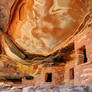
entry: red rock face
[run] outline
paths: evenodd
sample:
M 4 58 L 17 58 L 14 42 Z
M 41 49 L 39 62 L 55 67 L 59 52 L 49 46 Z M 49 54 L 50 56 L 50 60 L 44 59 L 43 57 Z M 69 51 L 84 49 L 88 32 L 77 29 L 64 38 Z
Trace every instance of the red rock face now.
M 0 0 L 0 28 L 3 28 L 5 30 L 6 27 L 9 21 L 11 8 L 15 0 Z
M 14 15 L 12 20 L 8 31 L 10 35 L 17 44 L 28 52 L 33 53 L 38 53 L 46 55 L 50 53 L 54 50 L 58 48 L 59 47 L 61 47 L 63 42 L 74 33 L 79 24 L 81 20 L 80 19 L 83 15 L 85 10 L 85 6 L 83 4 L 80 0 L 48 0 L 50 1 L 44 0 L 23 0 L 19 2 L 18 3 L 16 9 L 13 15 Z M 8 53 L 10 53 L 9 49 L 5 46 L 5 50 L 8 56 Z

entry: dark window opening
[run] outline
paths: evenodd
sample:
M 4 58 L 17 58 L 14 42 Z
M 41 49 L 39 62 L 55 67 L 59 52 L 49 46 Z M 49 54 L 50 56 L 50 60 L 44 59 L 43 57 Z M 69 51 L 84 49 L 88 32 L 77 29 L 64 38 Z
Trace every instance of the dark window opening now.
M 7 81 L 18 82 L 22 82 L 22 79 L 20 78 L 18 79 L 7 79 Z
M 52 82 L 52 73 L 47 73 L 46 78 L 46 82 Z
M 82 63 L 86 63 L 87 62 L 87 58 L 86 49 L 84 45 L 80 50 L 79 48 L 79 57 L 80 65 Z
M 70 80 L 74 79 L 74 68 L 73 68 L 71 69 L 70 70 Z
M 32 76 L 25 76 L 27 80 L 33 80 L 35 78 Z
M 84 63 L 88 62 L 87 61 L 86 49 L 83 50 L 84 58 Z

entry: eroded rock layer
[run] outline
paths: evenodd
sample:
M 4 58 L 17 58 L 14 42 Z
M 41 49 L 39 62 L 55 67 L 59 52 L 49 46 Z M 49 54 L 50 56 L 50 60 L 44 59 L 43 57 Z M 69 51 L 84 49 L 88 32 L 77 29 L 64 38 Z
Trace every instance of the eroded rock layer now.
M 71 59 L 72 61 L 71 54 L 75 52 L 73 52 L 74 48 L 74 44 L 68 44 L 68 46 L 64 47 L 64 42 L 75 33 L 82 19 L 85 14 L 87 9 L 90 11 L 91 10 L 90 6 L 89 8 L 87 8 L 88 2 L 87 2 L 83 0 L 1 0 L 0 3 L 0 32 L 2 36 L 2 40 L 1 38 L 0 41 L 1 45 L 0 46 L 3 51 L 3 53 L 7 55 L 13 63 L 18 69 L 18 70 L 22 71 L 23 75 L 21 73 L 20 76 L 24 77 L 24 74 L 33 75 L 37 74 L 39 68 L 38 64 L 50 65 L 54 65 L 63 62 L 69 61 Z M 81 25 L 78 30 L 79 32 L 87 22 L 85 19 L 90 18 L 89 16 L 85 18 L 84 18 L 83 24 L 82 28 Z M 6 60 L 8 62 L 11 64 L 10 62 Z M 31 65 L 32 63 L 33 65 L 33 66 Z M 5 75 L 6 77 L 8 76 L 6 75 Z M 19 76 L 17 75 L 16 75 L 17 77 Z M 15 63 L 16 61 L 16 65 Z
M 47 1 L 39 0 L 16 0 L 16 2 L 12 11 L 12 17 L 8 27 L 7 30 L 9 34 L 12 39 L 17 45 L 18 46 L 27 52 L 32 53 L 34 53 L 44 55 L 48 55 L 58 48 L 59 47 L 61 47 L 63 42 L 75 32 L 80 22 L 82 17 L 85 12 L 85 6 L 82 1 L 78 0 L 51 0 Z M 4 43 L 4 49 L 7 55 L 14 58 L 14 56 L 17 60 L 17 58 L 8 47 L 7 44 Z

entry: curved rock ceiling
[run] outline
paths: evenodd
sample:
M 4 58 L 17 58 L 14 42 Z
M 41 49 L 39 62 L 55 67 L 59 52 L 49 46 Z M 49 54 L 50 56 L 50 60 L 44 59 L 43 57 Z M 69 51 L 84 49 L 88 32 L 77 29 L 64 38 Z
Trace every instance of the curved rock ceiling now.
M 15 7 L 15 9 L 13 9 L 13 13 L 11 22 L 9 24 L 8 32 L 9 34 L 15 42 L 18 45 L 22 48 L 27 52 L 33 53 L 37 53 L 47 55 L 53 51 L 54 50 L 63 45 L 62 44 L 62 43 L 75 32 L 84 14 L 86 9 L 82 1 L 80 0 L 16 0 L 15 3 L 17 2 L 17 6 L 16 4 Z M 8 54 L 9 51 L 7 46 L 4 47 L 7 54 Z

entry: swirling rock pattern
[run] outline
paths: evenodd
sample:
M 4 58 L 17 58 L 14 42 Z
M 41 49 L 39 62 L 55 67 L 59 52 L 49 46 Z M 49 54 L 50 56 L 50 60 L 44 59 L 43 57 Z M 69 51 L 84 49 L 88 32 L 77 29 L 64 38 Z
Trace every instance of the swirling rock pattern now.
M 84 13 L 85 9 L 86 11 L 85 6 L 82 1 L 78 0 L 48 0 L 50 1 L 44 0 L 16 0 L 17 3 L 14 10 L 12 15 L 12 19 L 9 24 L 8 30 L 7 30 L 9 34 L 12 38 L 16 44 L 17 44 L 23 49 L 27 52 L 32 53 L 40 54 L 45 55 L 49 55 L 49 53 L 51 53 L 56 49 L 59 47 L 61 47 L 63 42 L 74 33 L 79 24 L 81 20 L 81 18 L 85 12 Z M 4 47 L 5 51 L 8 56 L 17 58 L 9 49 L 5 43 L 4 42 Z
M 9 22 L 10 18 L 11 9 L 13 4 L 15 0 L 0 0 L 0 29 L 1 27 L 4 31 L 5 30 Z

